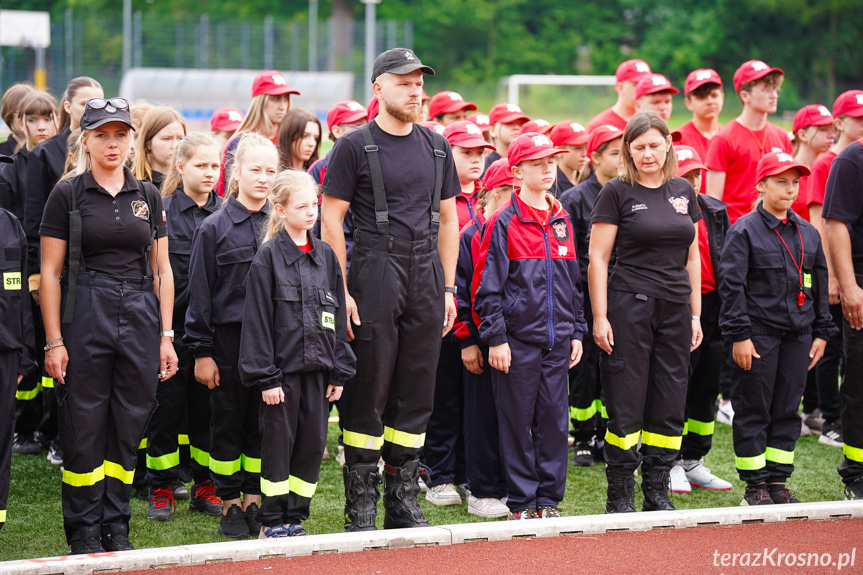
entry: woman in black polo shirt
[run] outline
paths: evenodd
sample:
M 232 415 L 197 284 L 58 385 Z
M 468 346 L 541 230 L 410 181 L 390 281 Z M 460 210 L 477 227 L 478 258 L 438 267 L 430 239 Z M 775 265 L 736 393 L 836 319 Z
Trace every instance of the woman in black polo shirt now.
M 627 125 L 623 137 L 620 176 L 609 181 L 600 193 L 593 208 L 588 273 L 594 321 L 593 338 L 604 353 L 599 358 L 608 417 L 604 451 L 608 484 L 606 513 L 633 512 L 634 470 L 643 462 L 644 511 L 674 509 L 668 496 L 668 476 L 681 446 L 690 351 L 700 345 L 700 260 L 694 223 L 702 218 L 694 190 L 686 180 L 674 176 L 677 165 L 668 128 L 658 114 L 648 111 L 636 114 Z M 615 243 L 617 259 L 612 274 L 608 276 L 608 262 Z
M 46 333 L 46 371 L 58 381 L 59 422 L 64 461 L 62 496 L 66 538 L 74 554 L 133 549 L 128 540 L 129 503 L 138 447 L 146 423 L 154 407 L 157 381 L 174 376 L 178 360 L 172 345 L 173 285 L 161 196 L 150 183 L 139 182 L 124 165 L 131 144 L 129 106 L 125 100 L 96 98 L 88 101 L 82 114 L 78 176 L 58 183 L 48 198 L 40 231 L 42 238 L 42 270 L 41 301 Z

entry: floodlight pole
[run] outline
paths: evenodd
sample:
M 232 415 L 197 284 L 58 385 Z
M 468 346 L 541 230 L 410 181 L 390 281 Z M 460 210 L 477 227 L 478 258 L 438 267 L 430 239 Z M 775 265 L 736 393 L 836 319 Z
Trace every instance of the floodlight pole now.
M 47 89 L 45 60 L 45 48 L 40 46 L 35 48 L 35 56 L 34 85 L 37 90 L 43 91 Z
M 371 81 L 374 60 L 376 56 L 376 6 L 382 0 L 360 0 L 365 6 L 365 80 L 369 83 L 365 83 L 365 102 L 369 102 L 373 95 L 373 91 Z
M 317 71 L 317 67 L 318 27 L 318 0 L 309 0 L 309 51 L 308 56 L 309 60 L 308 69 L 310 71 Z
M 122 68 L 124 73 L 128 71 L 132 66 L 132 0 L 123 0 L 123 25 L 122 23 L 123 36 Z

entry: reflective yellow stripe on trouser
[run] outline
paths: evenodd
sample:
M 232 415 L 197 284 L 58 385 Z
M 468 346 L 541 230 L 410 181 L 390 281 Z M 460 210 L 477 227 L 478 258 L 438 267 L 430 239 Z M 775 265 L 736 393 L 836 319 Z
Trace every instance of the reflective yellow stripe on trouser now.
M 64 468 L 63 472 L 62 481 L 67 484 L 74 487 L 83 487 L 95 485 L 105 479 L 105 468 L 104 463 L 92 471 L 87 473 L 76 473 Z
M 601 400 L 595 399 L 589 407 L 585 408 L 570 407 L 570 416 L 577 421 L 588 421 L 598 413 L 603 407 Z
M 209 467 L 209 462 L 210 460 L 209 453 L 200 449 L 190 445 L 190 457 L 196 462 L 203 467 Z
M 625 451 L 631 449 L 637 445 L 641 431 L 637 431 L 622 437 L 615 434 L 606 429 L 605 442 Z
M 647 431 L 642 431 L 642 444 L 649 446 L 674 450 L 680 450 L 682 443 L 682 436 L 669 436 Z
M 261 473 L 261 459 L 249 457 L 244 454 L 241 457 L 241 465 L 244 470 L 251 473 Z
M 419 449 L 424 445 L 426 433 L 414 434 L 402 431 L 396 430 L 390 427 L 384 427 L 384 441 L 392 443 L 403 447 Z
M 134 469 L 130 470 L 126 470 L 119 464 L 106 460 L 104 463 L 104 473 L 105 477 L 112 477 L 128 485 L 132 484 L 134 477 Z
M 7 514 L 6 510 L 0 510 L 0 523 L 5 523 L 6 519 L 6 514 Z
M 794 451 L 787 451 L 767 446 L 765 456 L 766 461 L 782 464 L 793 464 L 794 460 Z
M 847 444 L 843 444 L 843 453 L 846 458 L 852 461 L 857 462 L 863 463 L 863 449 L 851 446 Z
M 41 384 L 43 388 L 49 389 L 53 389 L 55 387 L 53 378 L 45 376 L 43 376 L 41 380 Z
M 261 477 L 261 490 L 264 495 L 271 497 L 285 495 L 292 493 L 307 498 L 312 498 L 316 489 L 316 483 L 310 483 L 294 476 L 289 476 L 288 480 L 276 482 L 271 482 Z
M 32 400 L 40 393 L 41 389 L 41 385 L 37 383 L 37 384 L 33 389 L 27 390 L 23 390 L 17 389 L 16 391 L 15 398 L 20 401 L 27 401 Z
M 146 464 L 149 469 L 158 471 L 170 469 L 179 466 L 180 462 L 180 457 L 179 450 L 160 456 L 150 456 L 149 453 L 146 457 Z
M 759 454 L 761 455 L 750 457 L 743 457 L 735 456 L 735 463 L 738 470 L 747 471 L 753 471 L 761 469 L 766 466 L 766 454 Z
M 190 444 L 189 440 L 189 436 L 186 434 L 179 434 L 178 437 L 178 445 L 188 445 Z
M 210 456 L 209 459 L 209 469 L 213 472 L 219 475 L 228 476 L 240 471 L 242 467 L 240 459 L 229 461 L 219 461 Z
M 683 435 L 690 433 L 702 436 L 711 436 L 714 434 L 715 426 L 715 421 L 708 422 L 704 422 L 692 419 L 688 419 L 685 423 L 684 428 Z
M 343 434 L 343 441 L 344 445 L 356 448 L 372 450 L 378 451 L 382 448 L 384 440 L 384 436 L 373 436 L 355 432 L 344 429 Z

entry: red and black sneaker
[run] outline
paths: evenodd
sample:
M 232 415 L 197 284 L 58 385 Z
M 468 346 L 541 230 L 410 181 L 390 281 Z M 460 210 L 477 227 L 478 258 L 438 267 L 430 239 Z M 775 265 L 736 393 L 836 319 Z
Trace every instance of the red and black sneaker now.
M 172 486 L 168 485 L 164 485 L 152 488 L 150 495 L 147 517 L 149 520 L 162 521 L 168 521 L 172 520 L 177 506 L 174 498 Z
M 223 507 L 221 499 L 215 495 L 214 484 L 208 480 L 198 484 L 193 484 L 189 509 L 193 511 L 198 511 L 210 516 L 219 517 L 222 513 Z
M 742 506 L 769 505 L 775 504 L 768 490 L 764 484 L 759 484 L 757 485 L 747 485 L 745 489 L 744 499 L 741 503 Z

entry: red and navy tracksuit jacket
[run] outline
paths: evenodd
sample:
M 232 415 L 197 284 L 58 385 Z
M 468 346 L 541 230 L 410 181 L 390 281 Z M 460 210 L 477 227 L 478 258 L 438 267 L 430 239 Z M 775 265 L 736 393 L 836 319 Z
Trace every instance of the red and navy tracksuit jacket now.
M 581 340 L 587 329 L 582 309 L 583 303 L 579 266 L 576 255 L 574 227 L 567 213 L 557 200 L 553 200 L 551 217 L 545 227 L 531 217 L 527 207 L 515 192 L 511 200 L 494 213 L 486 225 L 472 283 L 474 307 L 481 321 L 478 335 L 492 347 L 507 342 L 510 335 L 524 342 L 551 349 L 560 341 L 574 339 Z
M 462 192 L 455 196 L 456 202 L 456 207 L 460 231 L 472 220 L 477 221 L 476 215 L 478 211 L 476 207 L 477 197 L 476 192 L 480 190 L 482 186 L 481 180 L 476 180 L 474 192 L 470 194 Z M 478 225 L 481 227 L 481 223 Z

